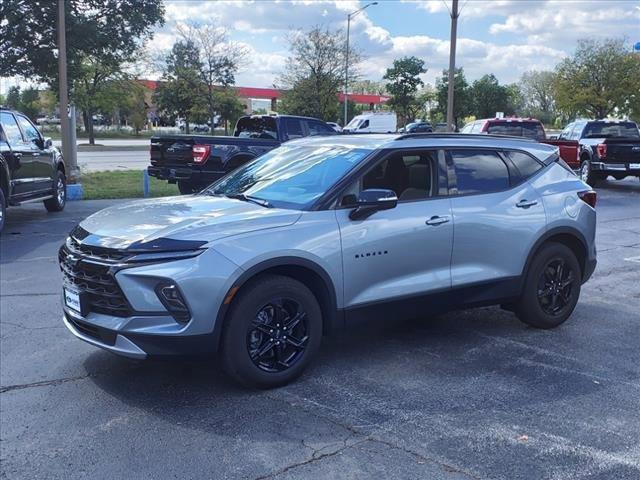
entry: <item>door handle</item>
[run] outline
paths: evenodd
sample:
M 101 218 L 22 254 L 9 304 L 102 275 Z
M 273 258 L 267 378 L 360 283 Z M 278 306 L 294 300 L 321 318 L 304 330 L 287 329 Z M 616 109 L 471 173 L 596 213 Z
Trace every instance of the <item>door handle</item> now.
M 431 226 L 435 226 L 449 222 L 449 217 L 445 216 L 432 216 L 430 219 L 425 222 L 426 224 Z
M 529 208 L 529 207 L 537 205 L 538 202 L 536 201 L 528 201 L 525 199 L 522 200 L 516 204 L 516 207 L 521 208 Z

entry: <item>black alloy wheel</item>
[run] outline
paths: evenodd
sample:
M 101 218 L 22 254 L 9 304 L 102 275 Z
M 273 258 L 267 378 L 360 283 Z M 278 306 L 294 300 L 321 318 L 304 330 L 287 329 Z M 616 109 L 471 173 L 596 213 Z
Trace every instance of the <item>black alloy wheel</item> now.
M 557 257 L 548 262 L 539 278 L 537 296 L 541 308 L 547 315 L 557 316 L 562 314 L 564 309 L 569 305 L 571 298 L 572 290 L 577 279 L 576 274 L 568 263 L 563 258 Z

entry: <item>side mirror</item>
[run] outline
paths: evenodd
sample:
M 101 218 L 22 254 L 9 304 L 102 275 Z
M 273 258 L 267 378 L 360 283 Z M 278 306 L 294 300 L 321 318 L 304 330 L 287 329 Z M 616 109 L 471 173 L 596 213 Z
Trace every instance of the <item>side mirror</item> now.
M 358 197 L 354 209 L 350 212 L 349 217 L 352 220 L 363 220 L 377 211 L 392 209 L 397 206 L 398 199 L 396 194 L 394 191 L 386 189 L 368 189 L 361 192 Z
M 50 137 L 46 137 L 44 140 L 44 149 L 48 149 L 52 147 L 53 145 L 52 140 Z

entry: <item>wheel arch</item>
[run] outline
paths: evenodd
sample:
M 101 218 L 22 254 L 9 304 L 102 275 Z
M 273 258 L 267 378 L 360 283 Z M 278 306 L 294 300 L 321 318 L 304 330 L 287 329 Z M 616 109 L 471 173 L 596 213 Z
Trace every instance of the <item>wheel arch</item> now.
M 575 254 L 581 269 L 581 275 L 584 278 L 587 271 L 588 245 L 584 236 L 579 230 L 571 227 L 555 227 L 544 234 L 535 242 L 528 255 L 522 274 L 523 284 L 532 262 L 536 255 L 545 244 L 553 242 L 562 244 L 568 247 Z
M 322 312 L 323 320 L 323 333 L 327 334 L 334 329 L 343 327 L 343 320 L 339 315 L 335 287 L 330 276 L 323 267 L 310 260 L 298 257 L 278 257 L 261 262 L 244 271 L 226 293 L 225 299 L 218 312 L 214 329 L 214 343 L 219 350 L 223 325 L 230 307 L 233 305 L 238 292 L 250 281 L 262 275 L 270 274 L 286 276 L 298 280 L 310 289 L 318 301 Z M 227 302 L 227 300 L 231 295 L 231 300 Z

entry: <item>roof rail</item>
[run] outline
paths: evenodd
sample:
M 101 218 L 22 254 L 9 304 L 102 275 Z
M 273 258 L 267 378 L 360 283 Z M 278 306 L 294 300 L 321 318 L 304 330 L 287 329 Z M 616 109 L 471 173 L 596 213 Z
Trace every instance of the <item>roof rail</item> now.
M 538 143 L 535 140 L 530 138 L 518 136 L 491 134 L 476 134 L 456 133 L 450 132 L 452 133 L 417 133 L 403 134 L 393 140 L 402 140 L 418 138 L 457 138 L 480 139 L 489 139 L 494 138 L 515 140 Z

